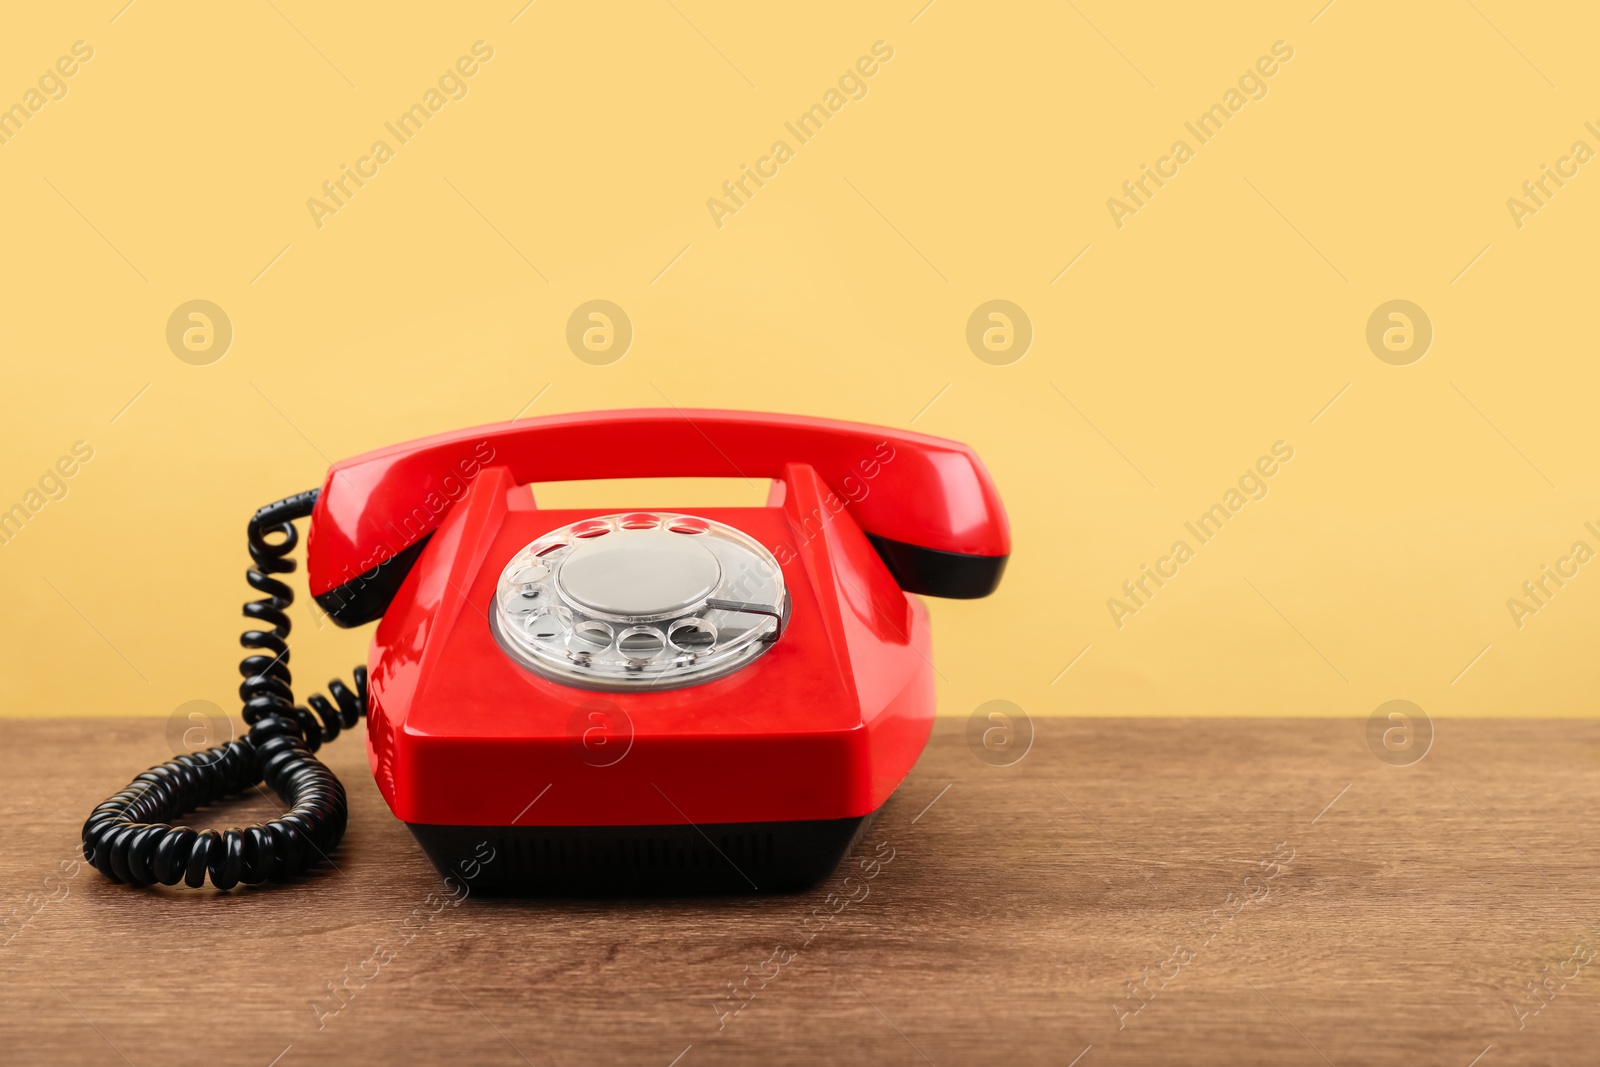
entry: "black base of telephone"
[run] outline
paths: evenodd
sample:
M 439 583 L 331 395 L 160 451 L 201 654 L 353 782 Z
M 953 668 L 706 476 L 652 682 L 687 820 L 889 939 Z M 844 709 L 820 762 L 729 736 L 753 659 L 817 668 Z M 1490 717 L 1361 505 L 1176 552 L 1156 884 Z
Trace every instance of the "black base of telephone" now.
M 574 827 L 520 826 L 479 827 L 407 824 L 454 893 L 531 897 L 660 896 L 734 894 L 805 889 L 826 878 L 837 866 L 875 814 L 863 817 L 824 820 L 720 824 Z

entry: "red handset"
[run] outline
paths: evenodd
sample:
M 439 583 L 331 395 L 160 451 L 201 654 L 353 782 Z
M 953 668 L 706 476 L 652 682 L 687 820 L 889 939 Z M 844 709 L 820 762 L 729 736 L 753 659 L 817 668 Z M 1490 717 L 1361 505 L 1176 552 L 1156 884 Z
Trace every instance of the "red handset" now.
M 927 740 L 935 704 L 926 611 L 911 593 L 974 598 L 996 588 L 1010 547 L 1007 520 L 988 472 L 967 446 L 933 437 L 823 419 L 722 411 L 639 410 L 548 417 L 440 435 L 336 463 L 322 488 L 267 506 L 251 521 L 252 585 L 267 595 L 245 612 L 273 628 L 244 634 L 246 738 L 154 768 L 97 810 L 85 827 L 85 854 L 108 876 L 137 883 L 231 884 L 290 877 L 333 849 L 344 829 L 344 792 L 312 753 L 320 742 L 367 715 L 370 760 L 381 792 L 446 877 L 480 891 L 549 894 L 790 889 L 824 877 L 909 771 Z M 286 665 L 289 589 L 271 575 L 293 569 L 294 519 L 309 514 L 308 582 L 318 602 L 343 626 L 382 618 L 356 686 L 295 706 Z M 527 486 L 531 481 L 722 475 L 774 481 L 766 508 L 541 510 Z M 201 832 L 165 822 L 184 808 L 266 778 L 293 810 L 261 827 Z
M 809 464 L 864 531 L 902 587 L 911 592 L 955 598 L 984 597 L 997 586 L 1010 548 L 1009 524 L 990 475 L 970 448 L 950 440 L 865 425 L 810 417 L 699 409 L 643 409 L 552 416 L 458 431 L 386 448 L 337 463 L 330 469 L 314 512 L 308 544 L 308 573 L 312 593 L 338 623 L 356 625 L 379 616 L 447 508 L 479 470 L 503 466 L 517 482 L 681 476 L 780 479 L 789 463 Z

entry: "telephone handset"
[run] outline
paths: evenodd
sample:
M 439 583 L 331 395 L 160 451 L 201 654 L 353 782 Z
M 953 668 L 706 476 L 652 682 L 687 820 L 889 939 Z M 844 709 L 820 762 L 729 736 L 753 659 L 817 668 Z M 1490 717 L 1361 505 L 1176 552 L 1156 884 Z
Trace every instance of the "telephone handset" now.
M 970 448 L 944 439 L 834 420 L 714 410 L 631 410 L 544 417 L 439 435 L 335 463 L 322 487 L 262 507 L 249 522 L 250 585 L 262 595 L 243 610 L 259 626 L 241 635 L 245 737 L 153 767 L 94 810 L 83 830 L 85 858 L 116 882 L 219 887 L 289 879 L 328 857 L 344 834 L 345 790 L 313 753 L 366 716 L 370 757 L 380 791 L 444 875 L 481 891 L 538 894 L 696 892 L 803 887 L 826 875 L 905 776 L 926 743 L 935 706 L 926 610 L 915 595 L 982 597 L 997 588 L 1010 549 L 1008 521 L 991 478 Z M 295 520 L 309 517 L 307 582 L 318 604 L 342 627 L 380 619 L 366 668 L 296 705 L 286 644 L 292 590 L 277 577 L 294 570 Z M 673 476 L 772 479 L 766 508 L 648 508 L 616 513 L 540 509 L 529 482 Z M 217 831 L 171 825 L 180 814 L 265 781 L 290 808 L 268 823 Z
M 452 433 L 378 451 L 333 465 L 314 509 L 307 564 L 314 596 L 336 622 L 352 626 L 379 617 L 443 514 L 442 503 L 486 465 L 504 465 L 518 482 L 679 476 L 781 479 L 786 465 L 797 460 L 811 466 L 864 531 L 900 585 L 909 592 L 955 598 L 984 597 L 997 586 L 1009 548 L 1009 527 L 995 487 L 977 457 L 965 446 L 932 437 L 822 419 L 710 410 L 638 410 L 557 416 Z M 889 473 L 887 483 L 877 482 L 878 471 Z

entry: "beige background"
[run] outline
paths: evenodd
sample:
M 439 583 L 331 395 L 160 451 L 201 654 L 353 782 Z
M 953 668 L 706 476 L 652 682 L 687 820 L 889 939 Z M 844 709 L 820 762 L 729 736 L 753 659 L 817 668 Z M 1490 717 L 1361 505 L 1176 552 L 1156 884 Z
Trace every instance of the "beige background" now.
M 1034 714 L 1366 714 L 1386 699 L 1412 699 L 1433 714 L 1592 715 L 1600 569 L 1587 565 L 1518 629 L 1506 601 L 1600 524 L 1594 453 L 1593 248 L 1600 184 L 1591 162 L 1518 228 L 1506 202 L 1600 123 L 1592 12 L 1499 3 L 1165 6 L 826 5 L 780 12 L 749 4 L 520 2 L 377 15 L 288 0 L 227 6 L 112 1 L 15 12 L 0 42 L 0 104 L 20 101 L 78 40 L 94 53 L 0 150 L 5 387 L 0 393 L 0 508 L 26 503 L 44 472 L 82 440 L 94 454 L 0 551 L 5 714 L 166 714 L 191 699 L 233 706 L 246 519 L 255 506 L 318 483 L 331 459 L 442 430 L 538 413 L 670 404 L 793 411 L 907 427 L 971 442 L 992 469 L 1014 521 L 1016 553 L 1000 594 L 982 603 L 932 603 L 943 714 L 1006 698 Z M 1280 440 L 1295 457 L 1120 630 L 1106 604 Z M 636 336 L 622 360 L 595 367 L 567 349 L 572 309 L 599 297 L 625 308 Z M 1008 366 L 980 361 L 966 343 L 968 316 L 990 299 L 1011 300 L 1032 320 L 1032 348 Z M 1424 308 L 1436 335 L 1421 361 L 1391 366 L 1367 347 L 1368 316 L 1394 298 Z M 223 307 L 235 336 L 220 361 L 190 366 L 167 347 L 168 316 L 194 298 Z M 294 670 L 307 686 L 362 658 L 367 634 L 322 632 L 300 611 Z M 407 144 L 384 130 L 480 40 L 494 53 Z M 894 53 L 807 144 L 784 130 L 880 40 Z M 1294 52 L 1208 144 L 1185 130 L 1281 40 Z M 749 495 L 739 486 L 561 488 L 561 502 L 689 504 Z M 1183 137 L 1195 155 L 1119 229 L 1106 202 Z M 719 229 L 706 203 L 781 138 L 794 157 Z M 395 156 L 318 228 L 306 201 L 384 137 Z

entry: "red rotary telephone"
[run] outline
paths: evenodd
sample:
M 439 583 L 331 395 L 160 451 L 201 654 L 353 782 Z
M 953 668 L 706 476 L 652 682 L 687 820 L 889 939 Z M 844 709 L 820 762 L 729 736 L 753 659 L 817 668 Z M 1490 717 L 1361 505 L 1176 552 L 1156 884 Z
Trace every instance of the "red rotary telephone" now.
M 366 714 L 369 756 L 380 791 L 445 876 L 466 879 L 476 891 L 539 894 L 734 892 L 802 887 L 826 876 L 913 766 L 929 735 L 935 700 L 926 608 L 910 593 L 973 599 L 996 589 L 1009 552 L 1009 523 L 989 474 L 969 447 L 943 439 L 833 420 L 713 410 L 634 410 L 546 417 L 439 435 L 335 463 L 321 488 L 265 506 L 250 522 L 251 584 L 265 596 L 244 608 L 263 628 L 242 634 L 245 737 L 156 766 L 94 810 L 83 830 L 87 860 L 117 882 L 220 887 L 290 878 L 328 856 L 342 838 L 347 812 L 343 788 L 313 752 Z M 295 519 L 309 516 L 307 581 L 316 600 L 342 627 L 382 619 L 353 690 L 340 683 L 296 706 L 288 667 L 289 587 L 273 576 L 294 569 Z M 538 508 L 527 482 L 664 476 L 772 478 L 767 507 L 597 512 Z M 170 825 L 180 813 L 265 780 L 291 808 L 268 823 L 219 831 Z

